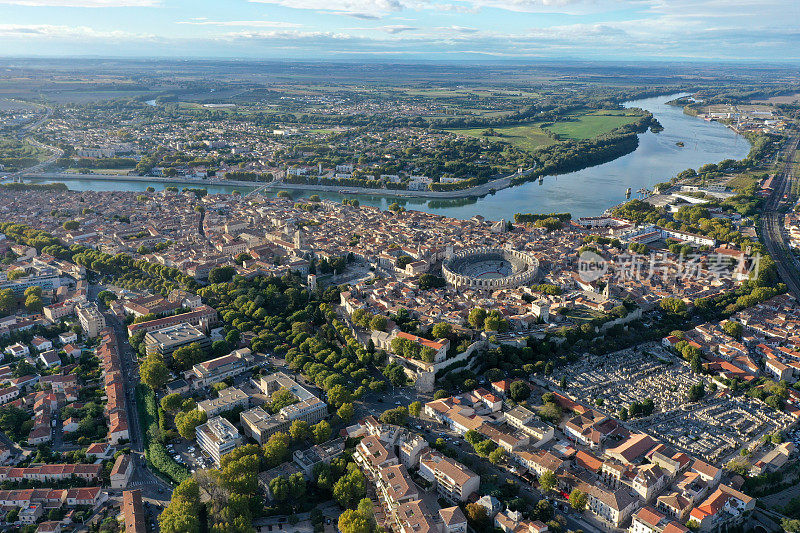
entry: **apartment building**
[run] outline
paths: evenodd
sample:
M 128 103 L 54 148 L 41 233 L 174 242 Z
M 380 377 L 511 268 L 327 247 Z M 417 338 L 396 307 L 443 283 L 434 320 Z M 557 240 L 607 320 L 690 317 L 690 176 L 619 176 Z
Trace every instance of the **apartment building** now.
M 96 338 L 99 334 L 106 326 L 105 318 L 95 303 L 84 303 L 76 307 L 77 316 L 81 326 L 84 335 L 88 338 Z
M 82 464 L 49 464 L 19 468 L 8 466 L 0 467 L 0 482 L 13 482 L 32 481 L 43 482 L 68 480 L 74 477 L 79 478 L 85 481 L 94 481 L 99 479 L 102 469 L 101 465 L 97 464 L 86 465 Z
M 217 466 L 220 466 L 221 458 L 232 451 L 233 449 L 242 444 L 242 439 L 234 425 L 224 418 L 218 416 L 209 420 L 196 428 L 196 438 L 199 446 L 213 458 Z
M 242 348 L 223 356 L 196 364 L 189 370 L 184 373 L 185 379 L 191 383 L 193 388 L 198 389 L 240 374 L 253 367 L 255 359 L 249 348 Z
M 398 458 L 394 451 L 393 446 L 388 446 L 375 435 L 368 435 L 361 440 L 354 453 L 354 460 L 370 478 L 375 479 L 379 476 L 381 469 L 391 466 L 400 464 Z
M 432 450 L 420 458 L 419 475 L 435 485 L 438 493 L 449 499 L 457 501 L 466 501 L 469 496 L 478 490 L 480 483 L 480 477 L 463 465 Z
M 755 499 L 748 496 L 722 483 L 709 497 L 690 511 L 690 518 L 698 523 L 701 532 L 717 532 L 726 531 L 744 522 L 745 517 L 749 515 L 755 507 Z
M 550 425 L 542 421 L 531 410 L 519 405 L 504 413 L 505 417 L 504 421 L 511 426 L 518 429 L 530 436 L 530 444 L 535 447 L 540 447 L 554 438 L 554 428 Z
M 636 507 L 639 500 L 629 490 L 623 489 L 611 490 L 598 486 L 588 486 L 585 491 L 588 501 L 588 508 L 593 514 L 615 526 L 622 524 L 631 514 Z
M 131 459 L 129 454 L 122 454 L 117 457 L 110 474 L 110 480 L 111 488 L 116 489 L 120 489 L 127 486 L 133 473 L 133 462 Z
M 633 515 L 631 525 L 629 529 L 629 533 L 686 533 L 690 530 L 679 522 L 673 520 L 661 513 L 651 507 L 642 507 Z
M 181 313 L 143 322 L 128 325 L 128 334 L 132 335 L 140 331 L 146 332 L 159 330 L 174 325 L 187 323 L 201 330 L 207 330 L 208 326 L 213 326 L 218 323 L 218 315 L 216 310 L 209 306 L 203 305 L 191 311 L 185 313 Z
M 140 489 L 123 491 L 123 499 L 121 509 L 124 519 L 125 529 L 126 533 L 147 533 L 146 521 L 146 517 Z

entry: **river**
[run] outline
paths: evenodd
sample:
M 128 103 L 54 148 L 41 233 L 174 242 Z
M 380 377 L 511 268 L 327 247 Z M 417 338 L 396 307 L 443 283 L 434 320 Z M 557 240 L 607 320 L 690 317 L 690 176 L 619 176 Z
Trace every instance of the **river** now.
M 747 156 L 750 146 L 748 141 L 725 126 L 684 114 L 682 108 L 665 104 L 680 95 L 670 95 L 626 102 L 625 107 L 639 107 L 650 111 L 665 129 L 658 133 L 647 132 L 639 135 L 639 146 L 635 151 L 610 162 L 575 172 L 554 176 L 547 176 L 540 182 L 536 181 L 505 189 L 484 197 L 459 200 L 406 199 L 386 198 L 379 195 L 343 195 L 336 193 L 292 190 L 293 196 L 317 194 L 322 197 L 338 201 L 345 197 L 358 199 L 361 203 L 385 208 L 395 201 L 408 208 L 464 219 L 480 214 L 489 220 L 512 219 L 515 213 L 571 212 L 574 217 L 598 215 L 608 208 L 625 200 L 626 188 L 631 187 L 635 199 L 637 190 L 652 187 L 655 183 L 666 181 L 684 169 L 697 168 L 707 163 L 715 163 L 727 158 L 738 160 Z M 109 190 L 144 191 L 149 184 L 160 191 L 166 184 L 130 181 L 92 180 L 64 180 L 71 190 Z M 247 188 L 210 184 L 206 187 L 210 193 L 228 193 L 236 189 L 246 193 Z M 197 187 L 176 182 L 175 185 Z M 684 147 L 678 147 L 677 142 L 684 142 Z

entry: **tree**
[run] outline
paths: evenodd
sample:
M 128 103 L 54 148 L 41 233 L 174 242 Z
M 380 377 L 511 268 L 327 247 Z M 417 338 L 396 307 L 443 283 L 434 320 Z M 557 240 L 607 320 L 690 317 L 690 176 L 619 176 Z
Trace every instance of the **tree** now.
M 274 414 L 279 412 L 283 408 L 296 403 L 300 400 L 295 395 L 286 388 L 282 388 L 272 393 L 270 398 L 269 411 Z
M 557 479 L 554 473 L 549 470 L 545 470 L 539 477 L 538 481 L 541 488 L 544 492 L 548 492 L 554 489 L 557 485 Z
M 587 495 L 583 492 L 578 489 L 574 489 L 569 496 L 569 502 L 572 508 L 580 512 L 585 511 L 588 501 Z
M 0 289 L 0 312 L 7 313 L 11 312 L 16 306 L 16 299 L 12 289 Z
M 405 406 L 400 406 L 393 409 L 389 409 L 385 411 L 380 415 L 379 420 L 384 423 L 388 424 L 401 425 L 401 426 L 406 424 L 408 417 L 408 410 Z
M 504 458 L 506 454 L 504 449 L 498 446 L 496 449 L 489 453 L 489 459 L 491 463 L 496 464 L 500 464 Z
M 662 299 L 659 303 L 661 309 L 670 314 L 674 314 L 676 315 L 685 313 L 687 308 L 686 303 L 682 300 L 677 298 L 667 297 Z
M 474 530 L 479 531 L 489 531 L 491 528 L 491 518 L 488 516 L 486 508 L 476 503 L 470 503 L 465 506 L 466 517 Z
M 332 432 L 330 425 L 327 421 L 323 420 L 313 426 L 313 431 L 314 439 L 317 444 L 320 444 L 327 441 L 330 437 Z
M 726 333 L 735 339 L 740 340 L 742 336 L 743 332 L 743 326 L 741 323 L 729 320 L 724 323 L 723 328 Z
M 482 457 L 488 457 L 491 452 L 497 448 L 496 444 L 492 441 L 488 439 L 479 442 L 473 446 L 476 452 Z
M 541 406 L 538 410 L 538 414 L 542 419 L 547 420 L 555 424 L 559 422 L 562 416 L 562 411 L 561 407 L 557 404 L 553 402 L 547 402 Z
M 385 316 L 381 315 L 374 315 L 370 321 L 369 325 L 371 330 L 376 331 L 385 331 L 388 324 L 388 320 Z
M 164 386 L 169 378 L 167 367 L 160 355 L 152 354 L 147 356 L 140 366 L 140 376 L 143 383 L 156 390 Z
M 688 399 L 691 403 L 697 401 L 705 396 L 705 390 L 704 383 L 700 382 L 695 384 L 691 386 L 688 392 Z
M 355 507 L 361 499 L 365 497 L 366 493 L 366 479 L 361 471 L 356 467 L 355 463 L 350 463 L 346 474 L 340 477 L 333 487 L 333 494 L 334 498 L 342 507 L 349 508 Z
M 159 516 L 160 531 L 167 533 L 198 533 L 200 528 L 199 516 L 200 499 L 199 486 L 193 478 L 185 479 L 173 492 L 170 503 Z
M 368 518 L 358 511 L 351 509 L 346 509 L 340 516 L 338 522 L 338 529 L 343 533 L 370 533 L 373 531 L 372 526 Z
M 32 313 L 40 313 L 43 308 L 43 303 L 41 297 L 34 294 L 32 294 L 25 299 L 25 306 L 28 311 Z
M 0 429 L 16 441 L 20 441 L 26 438 L 32 426 L 31 417 L 28 412 L 13 405 L 7 405 L 0 408 Z
M 497 314 L 493 314 L 494 311 L 487 316 L 484 321 L 484 330 L 488 332 L 502 332 L 507 325 L 504 319 Z
M 784 530 L 789 533 L 800 533 L 800 519 L 782 518 L 781 524 Z
M 432 331 L 432 336 L 436 339 L 447 338 L 451 335 L 453 330 L 452 325 L 446 322 L 440 322 L 433 326 Z
M 414 417 L 419 417 L 422 409 L 422 403 L 419 401 L 415 401 L 410 404 L 409 403 L 408 410 L 409 414 Z
M 20 269 L 16 269 L 7 273 L 7 279 L 10 281 L 14 281 L 23 277 L 26 276 L 26 272 L 24 270 Z
M 306 492 L 306 483 L 304 475 L 299 472 L 289 476 L 289 495 L 294 502 L 299 502 Z
M 162 398 L 160 404 L 163 410 L 171 412 L 176 411 L 181 407 L 183 401 L 183 397 L 178 393 L 175 393 L 166 395 Z
M 337 411 L 337 415 L 344 423 L 348 423 L 354 415 L 354 407 L 353 403 L 348 402 L 341 405 Z
M 290 440 L 290 436 L 281 432 L 279 432 L 272 435 L 263 447 L 264 457 L 268 468 L 272 468 L 282 463 L 288 456 Z
M 73 231 L 78 229 L 80 225 L 79 221 L 71 220 L 69 221 L 65 221 L 63 224 L 63 228 L 68 231 Z
M 296 442 L 301 442 L 307 440 L 311 435 L 311 429 L 307 421 L 299 420 L 294 420 L 291 425 L 290 430 L 290 435 L 292 439 Z
M 343 385 L 337 384 L 330 388 L 327 393 L 328 402 L 335 408 L 341 407 L 344 404 L 352 401 L 352 396 L 350 390 Z
M 273 498 L 278 501 L 285 501 L 289 496 L 289 482 L 286 476 L 281 475 L 274 478 L 269 482 L 269 487 Z
M 193 439 L 195 436 L 195 431 L 196 427 L 206 422 L 208 417 L 206 412 L 196 409 L 188 412 L 181 412 L 175 415 L 175 425 L 180 435 L 186 439 Z
M 525 400 L 529 398 L 531 393 L 529 388 L 526 383 L 520 380 L 518 380 L 513 382 L 510 386 L 510 393 L 513 400 L 519 402 Z
M 703 372 L 703 365 L 701 357 L 697 354 L 694 354 L 691 359 L 690 363 L 693 372 L 700 374 Z
M 204 360 L 205 356 L 204 352 L 200 344 L 195 342 L 189 345 L 178 347 L 172 354 L 172 359 L 173 363 L 178 369 L 185 370 L 189 369 L 194 365 Z
M 114 301 L 118 299 L 116 295 L 112 291 L 105 290 L 98 293 L 98 300 L 102 301 L 107 307 L 110 303 L 110 302 Z
M 208 280 L 211 284 L 228 282 L 232 279 L 236 272 L 235 268 L 231 266 L 224 266 L 222 267 L 217 267 L 213 269 L 209 272 Z
M 468 321 L 471 326 L 475 329 L 483 329 L 484 325 L 484 321 L 486 317 L 486 311 L 481 308 L 475 308 L 470 311 L 468 317 Z
M 43 290 L 41 286 L 29 286 L 31 287 L 27 287 L 24 291 L 24 295 L 25 297 L 34 296 L 41 298 L 43 294 Z

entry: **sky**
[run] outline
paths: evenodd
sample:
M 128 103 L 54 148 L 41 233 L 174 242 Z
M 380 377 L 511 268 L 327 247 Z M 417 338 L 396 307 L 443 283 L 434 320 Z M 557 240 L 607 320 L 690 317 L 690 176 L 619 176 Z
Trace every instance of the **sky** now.
M 800 0 L 0 0 L 0 56 L 66 56 L 220 58 L 313 60 L 540 60 L 565 59 L 594 60 L 651 60 L 800 62 Z

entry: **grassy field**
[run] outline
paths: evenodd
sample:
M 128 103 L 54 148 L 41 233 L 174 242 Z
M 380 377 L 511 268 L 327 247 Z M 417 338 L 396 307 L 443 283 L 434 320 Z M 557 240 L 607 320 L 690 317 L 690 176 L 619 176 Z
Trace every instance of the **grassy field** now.
M 576 116 L 574 120 L 558 122 L 546 128 L 563 139 L 590 139 L 609 132 L 618 127 L 634 122 L 639 117 L 618 111 L 600 111 L 592 113 Z
M 483 133 L 488 129 L 486 128 L 458 129 L 452 129 L 447 131 L 460 135 L 468 136 L 478 138 L 485 138 L 495 141 L 506 142 L 514 146 L 523 150 L 532 151 L 540 147 L 549 145 L 555 142 L 542 129 L 535 125 L 519 125 L 521 126 L 498 127 L 493 129 L 500 135 L 484 137 Z
M 116 175 L 121 176 L 128 175 L 135 168 L 111 169 L 105 169 L 99 168 L 97 169 L 71 169 L 69 172 L 80 174 L 87 173 L 95 174 L 112 175 Z
M 733 177 L 727 181 L 726 185 L 732 189 L 739 192 L 743 191 L 753 184 L 758 183 L 751 173 L 743 173 L 737 175 Z

